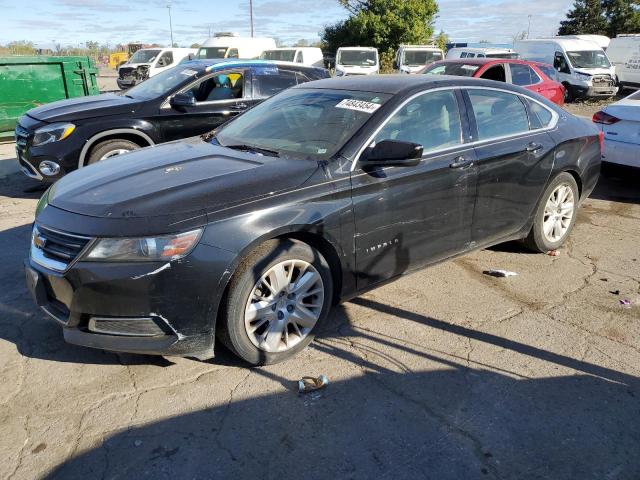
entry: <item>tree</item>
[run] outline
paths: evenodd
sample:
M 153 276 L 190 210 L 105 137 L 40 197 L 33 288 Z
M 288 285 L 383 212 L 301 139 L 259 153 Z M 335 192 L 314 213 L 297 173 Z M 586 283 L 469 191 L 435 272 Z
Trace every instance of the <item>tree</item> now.
M 523 40 L 528 37 L 527 31 L 521 31 L 517 33 L 511 36 L 514 44 L 516 41 Z
M 435 39 L 435 43 L 442 51 L 446 53 L 447 49 L 447 45 L 449 42 L 449 38 L 442 29 Z
M 292 46 L 297 47 L 308 47 L 309 45 L 309 41 L 305 39 L 300 39 Z
M 637 0 L 603 0 L 602 4 L 608 25 L 607 24 L 606 35 L 613 39 L 617 34 L 632 33 L 637 33 L 640 29 L 640 13 L 638 9 L 639 5 Z
M 322 41 L 326 50 L 334 52 L 341 46 L 372 46 L 377 47 L 381 54 L 393 53 L 400 44 L 423 44 L 429 41 L 433 33 L 433 20 L 438 10 L 436 0 L 339 0 L 342 5 L 352 14 L 348 19 L 326 27 L 321 34 Z
M 592 34 L 603 34 L 607 33 L 607 20 L 604 16 L 600 0 L 575 0 L 573 7 L 567 14 L 567 19 L 560 22 L 560 28 L 558 32 L 559 35 Z M 623 2 L 629 0 L 619 0 Z

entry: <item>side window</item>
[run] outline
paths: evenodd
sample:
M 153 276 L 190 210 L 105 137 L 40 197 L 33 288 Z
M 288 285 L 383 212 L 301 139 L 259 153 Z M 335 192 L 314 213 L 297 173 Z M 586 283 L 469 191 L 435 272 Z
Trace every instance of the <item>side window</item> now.
M 530 128 L 533 130 L 548 127 L 551 122 L 553 117 L 551 112 L 549 110 L 533 100 L 527 99 L 527 103 L 529 107 L 530 115 Z
M 467 54 L 466 52 L 462 52 L 460 56 L 460 58 L 467 58 Z
M 277 72 L 260 72 L 255 76 L 254 91 L 254 96 L 257 98 L 264 98 L 269 97 L 285 89 L 295 85 L 298 83 L 296 72 L 278 69 Z
M 512 82 L 514 85 L 523 86 L 532 85 L 538 83 L 540 79 L 536 73 L 528 66 L 523 64 L 510 64 L 510 68 L 511 72 Z
M 467 58 L 471 58 L 475 57 L 475 53 L 467 53 Z
M 304 63 L 303 54 L 303 52 L 302 51 L 298 51 L 295 58 L 295 62 L 298 63 Z
M 484 58 L 485 56 L 484 54 L 480 53 L 476 56 L 479 58 Z
M 387 140 L 395 140 L 411 142 L 422 145 L 425 152 L 436 150 L 462 144 L 462 132 L 458 107 L 454 92 L 449 90 L 435 92 L 426 93 L 412 100 L 405 105 L 392 117 L 375 137 L 376 142 Z
M 488 68 L 481 76 L 481 78 L 495 81 L 506 82 L 506 75 L 504 66 L 501 64 Z
M 227 57 L 228 58 L 238 58 L 239 56 L 238 49 L 236 48 L 231 48 L 228 50 Z
M 156 63 L 156 67 L 160 68 L 168 66 L 172 64 L 173 62 L 173 53 L 170 51 L 168 51 L 163 53 Z
M 542 73 L 547 76 L 550 80 L 557 81 L 558 81 L 558 77 L 557 72 L 555 69 L 548 65 L 539 65 L 541 64 L 537 65 L 537 66 Z
M 567 74 L 571 73 L 566 58 L 562 52 L 557 52 L 555 53 L 554 62 L 554 68 L 558 71 L 562 73 L 567 73 Z
M 214 101 L 235 99 L 243 97 L 243 87 L 244 79 L 242 73 L 238 72 L 228 72 L 208 77 L 198 82 L 186 92 L 189 93 L 195 97 L 197 103 Z
M 529 123 L 525 106 L 517 95 L 499 91 L 476 89 L 469 89 L 468 93 L 471 103 L 478 131 L 478 140 L 483 140 L 512 135 L 529 131 Z

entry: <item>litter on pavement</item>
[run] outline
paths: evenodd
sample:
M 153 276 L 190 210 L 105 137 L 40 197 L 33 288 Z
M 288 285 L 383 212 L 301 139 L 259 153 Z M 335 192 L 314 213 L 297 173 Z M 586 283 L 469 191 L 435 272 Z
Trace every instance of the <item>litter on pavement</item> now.
M 507 277 L 515 276 L 519 275 L 515 272 L 513 272 L 505 270 L 499 270 L 493 269 L 491 270 L 487 270 L 483 271 L 484 274 L 495 277 Z
M 328 379 L 325 375 L 321 375 L 318 377 L 304 377 L 298 381 L 298 389 L 299 393 L 306 393 L 321 389 L 328 385 Z

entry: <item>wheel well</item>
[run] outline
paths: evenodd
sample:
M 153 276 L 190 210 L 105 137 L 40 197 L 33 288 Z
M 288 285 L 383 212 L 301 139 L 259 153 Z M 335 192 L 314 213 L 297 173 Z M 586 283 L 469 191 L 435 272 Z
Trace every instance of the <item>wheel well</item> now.
M 578 188 L 579 198 L 581 198 L 582 194 L 583 186 L 582 181 L 578 173 L 574 170 L 564 170 L 568 173 L 571 174 L 576 182 Z
M 97 146 L 106 141 L 115 140 L 127 140 L 137 144 L 137 145 L 141 147 L 145 147 L 150 145 L 144 138 L 138 135 L 129 133 L 115 133 L 100 138 L 93 143 L 90 149 L 89 154 L 94 150 Z

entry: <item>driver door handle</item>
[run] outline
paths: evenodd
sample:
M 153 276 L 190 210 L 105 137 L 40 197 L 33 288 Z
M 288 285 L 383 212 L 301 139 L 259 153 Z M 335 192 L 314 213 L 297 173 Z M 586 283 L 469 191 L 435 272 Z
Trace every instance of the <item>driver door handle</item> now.
M 239 110 L 246 109 L 248 104 L 240 102 L 242 103 L 237 103 L 232 105 L 231 108 L 235 110 Z
M 468 159 L 463 156 L 459 156 L 450 164 L 450 168 L 458 169 L 467 167 L 472 165 L 473 164 L 473 160 L 472 159 Z
M 543 147 L 543 145 L 532 142 L 527 145 L 526 150 L 528 152 L 536 152 L 542 149 Z

